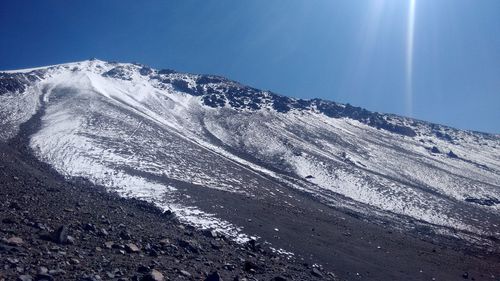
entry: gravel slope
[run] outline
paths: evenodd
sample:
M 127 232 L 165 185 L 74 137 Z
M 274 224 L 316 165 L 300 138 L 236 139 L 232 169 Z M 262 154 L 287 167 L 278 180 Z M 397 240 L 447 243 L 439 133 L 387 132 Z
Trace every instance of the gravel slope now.
M 3 144 L 0 147 L 0 200 L 0 280 L 14 280 L 21 276 L 30 276 L 35 280 L 143 280 L 153 268 L 158 271 L 168 280 L 203 280 L 211 273 L 217 271 L 223 280 L 270 280 L 276 277 L 285 278 L 276 280 L 313 280 L 312 267 L 287 260 L 259 247 L 238 245 L 222 237 L 198 231 L 179 223 L 173 215 L 165 214 L 148 204 L 137 200 L 124 199 L 85 182 L 70 184 L 34 159 L 22 154 Z M 50 234 L 62 226 L 66 228 L 69 239 L 63 234 L 56 237 Z M 326 277 L 327 272 L 320 273 Z

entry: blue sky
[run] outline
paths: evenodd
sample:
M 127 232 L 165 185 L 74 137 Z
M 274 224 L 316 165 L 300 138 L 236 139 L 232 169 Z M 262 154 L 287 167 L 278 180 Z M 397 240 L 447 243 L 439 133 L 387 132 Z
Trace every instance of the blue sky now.
M 237 1 L 231 0 L 121 1 L 5 1 L 0 2 L 0 69 L 15 69 L 88 59 L 94 57 L 105 60 L 142 63 L 158 68 L 167 68 L 196 73 L 219 74 L 255 87 L 294 97 L 307 98 L 317 97 L 360 106 L 376 111 L 404 115 L 460 128 L 500 133 L 500 0 L 415 0 L 411 75 L 408 77 L 409 51 L 408 45 L 410 0 L 267 0 Z

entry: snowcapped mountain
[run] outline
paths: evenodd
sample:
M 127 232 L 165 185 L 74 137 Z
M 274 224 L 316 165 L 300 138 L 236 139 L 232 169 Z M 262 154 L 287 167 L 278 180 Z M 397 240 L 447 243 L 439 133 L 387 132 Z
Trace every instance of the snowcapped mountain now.
M 254 202 L 272 200 L 291 212 L 302 204 L 304 196 L 323 206 L 328 206 L 397 229 L 410 230 L 455 237 L 475 244 L 496 245 L 500 235 L 500 136 L 460 130 L 403 117 L 372 112 L 354 106 L 316 99 L 310 100 L 295 99 L 248 87 L 218 76 L 186 74 L 168 70 L 157 70 L 138 64 L 113 63 L 91 60 L 53 66 L 0 73 L 0 140 L 8 141 L 15 137 L 23 123 L 36 117 L 40 122 L 36 131 L 30 132 L 29 145 L 37 157 L 69 179 L 84 178 L 127 197 L 134 197 L 149 201 L 166 210 L 172 210 L 184 221 L 203 228 L 215 228 L 241 241 L 260 234 L 242 226 L 244 220 L 237 218 L 240 206 L 231 200 L 219 201 L 210 198 L 210 194 L 240 195 Z

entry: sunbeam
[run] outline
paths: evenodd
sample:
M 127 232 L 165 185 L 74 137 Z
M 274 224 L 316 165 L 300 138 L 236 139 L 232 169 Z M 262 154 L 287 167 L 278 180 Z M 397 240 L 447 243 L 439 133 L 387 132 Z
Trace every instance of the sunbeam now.
M 405 102 L 406 114 L 411 117 L 413 114 L 413 64 L 414 42 L 415 20 L 416 0 L 410 0 L 408 12 L 407 34 L 406 41 L 406 81 Z

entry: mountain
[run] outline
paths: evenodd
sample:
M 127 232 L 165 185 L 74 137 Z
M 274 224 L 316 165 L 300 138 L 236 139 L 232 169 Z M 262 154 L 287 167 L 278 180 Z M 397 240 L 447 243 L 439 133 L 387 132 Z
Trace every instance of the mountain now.
M 31 123 L 31 128 L 23 137 L 32 154 L 71 181 L 87 180 L 123 197 L 145 200 L 164 210 L 171 210 L 181 221 L 202 229 L 214 229 L 241 243 L 254 239 L 265 241 L 277 252 L 287 256 L 311 254 L 310 260 L 349 267 L 353 263 L 333 261 L 327 254 L 333 248 L 349 257 L 352 244 L 328 242 L 328 238 L 340 240 L 365 238 L 387 244 L 378 247 L 397 248 L 402 239 L 384 239 L 393 232 L 414 244 L 419 241 L 465 247 L 491 253 L 500 253 L 500 135 L 461 130 L 395 115 L 372 112 L 355 106 L 317 99 L 308 100 L 296 99 L 249 87 L 219 76 L 181 73 L 171 70 L 156 70 L 143 65 L 91 60 L 52 66 L 0 73 L 0 140 L 7 143 L 18 137 L 26 124 Z M 374 259 L 377 254 L 367 252 L 354 257 L 360 259 Z M 387 266 L 387 259 L 371 264 L 374 269 Z M 300 241 L 307 236 L 311 242 Z

